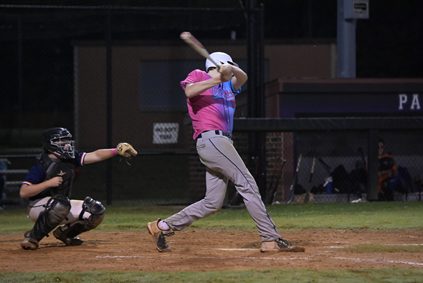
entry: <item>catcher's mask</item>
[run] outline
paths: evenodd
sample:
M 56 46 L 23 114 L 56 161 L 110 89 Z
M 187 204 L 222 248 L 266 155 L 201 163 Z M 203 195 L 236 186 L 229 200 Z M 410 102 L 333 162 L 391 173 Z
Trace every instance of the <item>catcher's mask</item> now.
M 223 52 L 215 52 L 211 54 L 210 55 L 210 56 L 216 63 L 225 64 L 227 63 L 238 67 L 238 64 L 234 63 L 232 60 L 231 56 Z M 206 72 L 212 67 L 217 67 L 215 64 L 208 59 L 206 59 L 206 63 L 205 64 L 206 68 Z
M 67 159 L 75 158 L 74 140 L 71 140 L 72 136 L 70 132 L 65 128 L 59 127 L 51 128 L 43 132 L 43 149 L 45 152 L 49 152 L 54 154 L 62 158 Z

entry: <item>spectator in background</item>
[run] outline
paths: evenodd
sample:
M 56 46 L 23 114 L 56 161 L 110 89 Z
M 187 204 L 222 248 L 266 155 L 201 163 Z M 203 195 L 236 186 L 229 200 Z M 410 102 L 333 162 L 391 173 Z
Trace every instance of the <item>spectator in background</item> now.
M 393 186 L 390 185 L 395 181 L 398 176 L 398 171 L 394 161 L 390 153 L 384 153 L 384 147 L 385 143 L 383 139 L 379 138 L 379 170 L 378 176 L 379 174 L 378 183 L 378 201 L 393 201 L 394 199 L 393 191 Z

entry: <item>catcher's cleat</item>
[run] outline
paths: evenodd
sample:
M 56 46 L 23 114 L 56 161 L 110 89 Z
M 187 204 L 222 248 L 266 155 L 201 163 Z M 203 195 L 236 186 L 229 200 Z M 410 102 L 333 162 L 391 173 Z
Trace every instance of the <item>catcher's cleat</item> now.
M 174 235 L 174 234 L 173 230 L 169 229 L 170 230 L 162 230 L 158 227 L 158 223 L 161 221 L 160 217 L 159 219 L 153 222 L 149 222 L 147 226 L 147 227 L 149 234 L 151 234 L 152 238 L 157 250 L 160 252 L 171 252 L 171 251 L 170 247 L 166 244 L 166 241 L 165 236 L 170 236 Z
M 20 244 L 23 249 L 28 250 L 37 250 L 39 245 L 37 240 L 30 238 L 25 238 L 23 242 Z
M 62 232 L 61 227 L 58 227 L 53 233 L 54 237 L 59 240 L 66 244 L 68 246 L 77 246 L 81 245 L 84 241 L 81 239 L 77 237 L 71 238 L 67 238 Z
M 285 239 L 279 238 L 280 239 L 274 241 L 268 242 L 262 242 L 262 246 L 260 250 L 262 252 L 304 252 L 305 250 L 304 248 L 300 247 L 291 247 L 289 242 Z

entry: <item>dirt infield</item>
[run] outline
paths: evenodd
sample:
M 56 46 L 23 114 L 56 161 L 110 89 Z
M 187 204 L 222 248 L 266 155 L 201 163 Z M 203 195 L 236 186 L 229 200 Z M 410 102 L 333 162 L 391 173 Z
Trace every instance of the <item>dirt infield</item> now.
M 155 250 L 151 237 L 147 231 L 102 232 L 89 232 L 82 235 L 86 243 L 76 247 L 67 247 L 52 236 L 42 240 L 39 249 L 35 251 L 22 250 L 19 244 L 24 237 L 20 234 L 0 235 L 0 254 L 1 260 L 0 271 L 85 271 L 102 270 L 125 271 L 202 271 L 288 269 L 309 269 L 316 270 L 337 269 L 402 268 L 423 269 L 423 252 L 355 253 L 347 252 L 342 248 L 365 244 L 396 245 L 423 245 L 423 231 L 380 231 L 358 230 L 307 230 L 284 233 L 282 235 L 296 246 L 304 246 L 307 251 L 300 253 L 259 253 L 260 239 L 257 232 L 245 231 L 197 230 L 189 229 L 170 237 L 167 241 L 173 251 L 169 253 L 160 253 Z

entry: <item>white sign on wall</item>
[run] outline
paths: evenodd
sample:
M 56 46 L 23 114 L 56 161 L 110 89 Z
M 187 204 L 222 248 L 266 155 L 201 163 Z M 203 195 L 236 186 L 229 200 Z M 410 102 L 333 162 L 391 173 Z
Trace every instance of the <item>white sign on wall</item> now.
M 153 126 L 153 144 L 170 144 L 177 143 L 178 139 L 179 125 L 178 123 L 154 123 Z
M 344 15 L 344 19 L 368 19 L 369 17 L 369 0 L 343 0 L 343 6 Z M 338 0 L 338 1 L 342 1 L 342 0 Z

